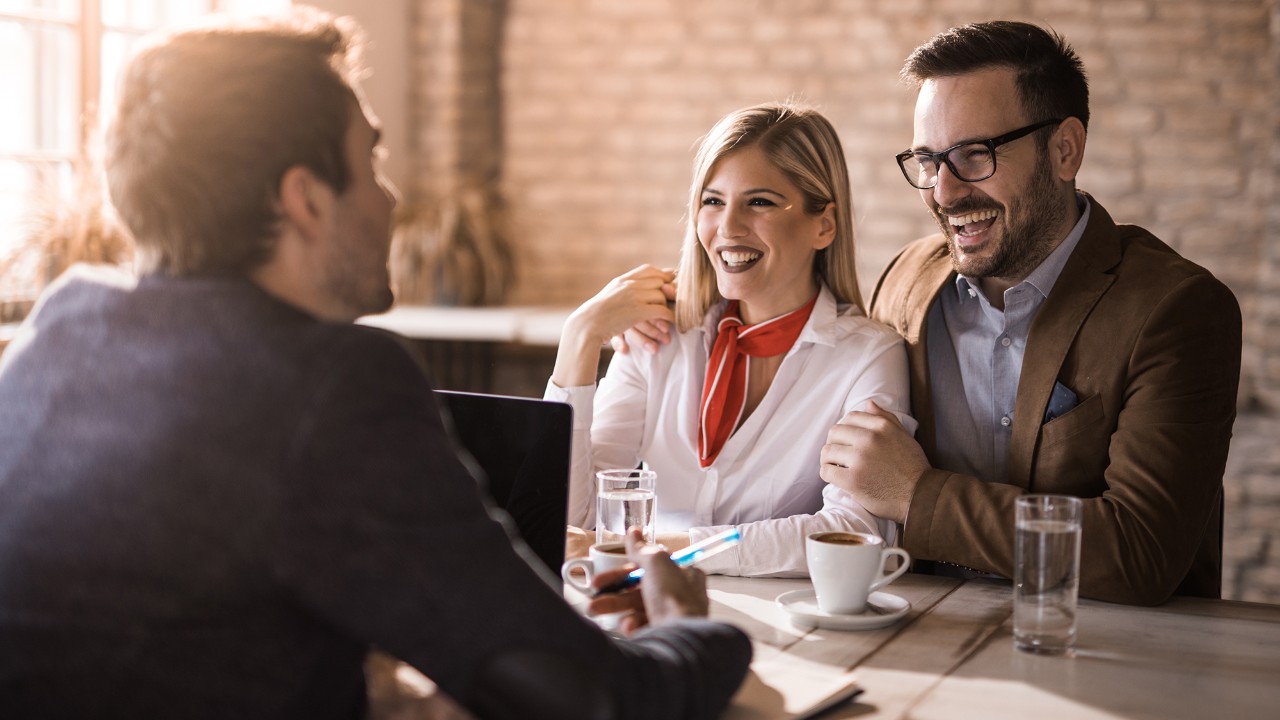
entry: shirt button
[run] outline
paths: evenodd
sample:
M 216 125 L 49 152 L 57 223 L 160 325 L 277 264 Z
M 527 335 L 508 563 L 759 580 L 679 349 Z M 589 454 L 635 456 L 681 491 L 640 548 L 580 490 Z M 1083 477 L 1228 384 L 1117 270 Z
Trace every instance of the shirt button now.
M 1007 337 L 1003 337 L 1001 340 L 1001 345 L 1004 347 L 1009 347 L 1011 344 L 1011 339 Z
M 1010 427 L 1012 420 L 1007 416 L 1003 416 L 1000 422 L 1003 427 Z
M 974 288 L 970 287 L 966 290 L 970 298 L 977 298 L 977 292 Z

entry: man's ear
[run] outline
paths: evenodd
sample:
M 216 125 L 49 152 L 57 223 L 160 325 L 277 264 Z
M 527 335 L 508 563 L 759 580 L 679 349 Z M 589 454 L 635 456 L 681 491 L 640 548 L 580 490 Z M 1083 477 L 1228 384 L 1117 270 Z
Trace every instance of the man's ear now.
M 310 239 L 318 235 L 327 220 L 328 208 L 327 186 L 323 183 L 307 168 L 297 165 L 286 170 L 280 182 L 279 193 L 279 206 L 283 220 L 292 227 L 305 239 Z
M 1061 123 L 1050 142 L 1049 151 L 1060 181 L 1067 182 L 1074 180 L 1082 164 L 1086 140 L 1086 131 L 1083 124 L 1078 118 L 1070 117 Z

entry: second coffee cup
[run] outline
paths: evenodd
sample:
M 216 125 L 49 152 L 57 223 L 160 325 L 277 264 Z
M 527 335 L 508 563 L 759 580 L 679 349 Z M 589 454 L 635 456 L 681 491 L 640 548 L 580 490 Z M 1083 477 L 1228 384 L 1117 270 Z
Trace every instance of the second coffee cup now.
M 806 540 L 807 563 L 820 610 L 826 613 L 842 615 L 862 613 L 866 608 L 868 595 L 891 582 L 907 571 L 910 555 L 902 548 L 886 547 L 882 538 L 871 534 L 843 532 L 821 532 L 809 535 Z M 893 555 L 902 558 L 902 565 L 888 575 L 884 574 L 885 564 Z
M 622 567 L 628 563 L 624 542 L 610 542 L 592 545 L 589 549 L 587 557 L 580 557 L 566 561 L 562 567 L 562 579 L 569 585 L 582 592 L 590 594 L 592 580 L 599 573 Z M 580 570 L 581 574 L 573 571 Z

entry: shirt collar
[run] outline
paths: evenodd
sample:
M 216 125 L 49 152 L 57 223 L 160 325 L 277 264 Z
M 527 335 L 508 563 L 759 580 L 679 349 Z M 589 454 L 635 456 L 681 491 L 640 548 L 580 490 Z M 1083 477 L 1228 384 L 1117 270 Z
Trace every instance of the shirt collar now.
M 836 321 L 839 311 L 834 295 L 824 283 L 820 283 L 819 296 L 807 321 L 796 341 L 797 345 L 804 342 L 826 345 L 835 345 L 837 338 L 837 326 Z M 695 328 L 704 334 L 704 342 L 708 350 L 715 336 L 717 326 L 728 303 L 722 300 L 710 309 L 701 328 Z M 846 309 L 845 314 L 858 313 L 856 306 L 851 306 Z
M 1083 193 L 1077 193 L 1077 203 L 1081 213 L 1081 217 L 1066 237 L 1027 277 L 1023 282 L 1032 286 L 1044 297 L 1048 297 L 1051 291 L 1072 253 L 1082 237 L 1091 213 L 1091 203 Z M 957 275 L 955 283 L 959 300 L 963 303 L 972 297 L 976 298 L 979 292 L 977 283 L 962 275 Z

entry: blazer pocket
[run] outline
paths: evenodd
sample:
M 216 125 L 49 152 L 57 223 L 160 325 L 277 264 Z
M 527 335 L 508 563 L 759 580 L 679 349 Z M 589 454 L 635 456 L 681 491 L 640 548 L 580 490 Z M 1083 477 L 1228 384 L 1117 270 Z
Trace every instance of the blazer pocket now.
M 1111 431 L 1106 421 L 1101 395 L 1093 395 L 1065 414 L 1041 426 L 1038 449 L 1032 473 L 1031 491 L 1040 492 L 1087 495 L 1095 491 L 1106 467 Z
M 1101 394 L 1094 394 L 1066 413 L 1044 424 L 1040 432 L 1040 448 L 1042 452 L 1046 449 L 1088 430 L 1098 430 L 1104 417 Z

